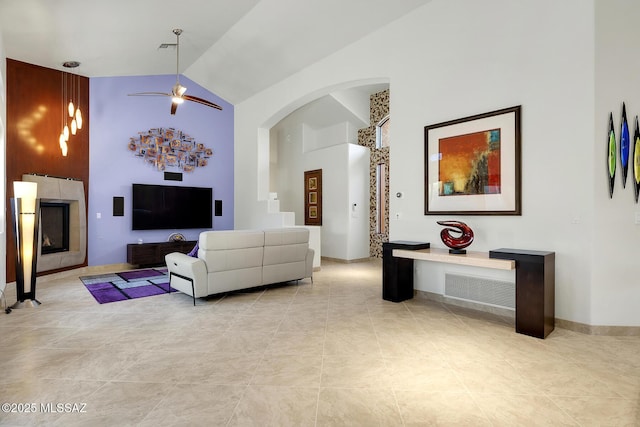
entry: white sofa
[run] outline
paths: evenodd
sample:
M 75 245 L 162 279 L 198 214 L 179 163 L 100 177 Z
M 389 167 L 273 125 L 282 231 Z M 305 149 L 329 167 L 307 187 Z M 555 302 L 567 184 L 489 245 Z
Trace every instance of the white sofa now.
M 193 297 L 194 305 L 196 298 L 237 290 L 307 278 L 312 278 L 314 250 L 309 248 L 309 229 L 296 227 L 262 230 L 234 230 L 202 232 L 199 236 L 197 258 L 181 253 L 169 253 L 165 257 L 170 279 L 170 286 Z

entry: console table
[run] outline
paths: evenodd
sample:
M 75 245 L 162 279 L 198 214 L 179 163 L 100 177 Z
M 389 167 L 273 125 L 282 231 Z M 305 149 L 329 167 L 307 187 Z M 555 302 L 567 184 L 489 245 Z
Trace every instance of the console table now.
M 165 264 L 165 255 L 174 252 L 189 253 L 194 247 L 197 241 L 174 241 L 170 242 L 149 243 L 135 244 L 127 244 L 127 262 L 130 264 L 144 267 L 156 266 Z
M 383 298 L 390 301 L 399 302 L 413 297 L 413 260 L 420 260 L 506 270 L 516 270 L 516 299 L 515 304 L 516 332 L 539 338 L 545 338 L 554 329 L 555 315 L 555 252 L 514 249 L 501 249 L 493 250 L 488 253 L 470 251 L 465 254 L 451 254 L 445 249 L 415 249 L 421 244 L 416 242 L 388 242 L 387 252 L 383 243 Z M 401 288 L 396 293 L 385 291 L 386 287 Z M 399 260 L 411 260 L 410 264 Z

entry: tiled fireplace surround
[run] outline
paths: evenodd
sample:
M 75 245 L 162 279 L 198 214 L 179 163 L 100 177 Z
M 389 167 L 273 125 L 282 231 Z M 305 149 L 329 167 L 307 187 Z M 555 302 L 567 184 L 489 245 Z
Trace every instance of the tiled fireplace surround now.
M 84 183 L 78 180 L 30 174 L 26 174 L 21 178 L 25 181 L 35 182 L 38 184 L 37 197 L 43 201 L 69 204 L 69 251 L 46 254 L 42 255 L 41 248 L 42 238 L 39 244 L 38 249 L 37 272 L 49 271 L 83 264 L 86 257 L 87 237 L 87 226 Z

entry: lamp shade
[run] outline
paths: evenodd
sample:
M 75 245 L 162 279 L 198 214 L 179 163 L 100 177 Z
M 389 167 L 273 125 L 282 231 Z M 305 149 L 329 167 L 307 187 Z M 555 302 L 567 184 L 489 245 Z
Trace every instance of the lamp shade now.
M 14 209 L 17 258 L 17 281 L 19 302 L 23 300 L 25 295 L 33 295 L 35 291 L 35 262 L 37 255 L 37 229 L 38 225 L 37 221 L 39 216 L 37 198 L 37 182 L 14 181 L 13 185 L 14 189 L 14 195 L 15 211 Z
M 76 108 L 75 120 L 76 118 L 77 127 L 78 129 L 82 129 L 82 124 L 83 124 L 81 111 L 79 105 L 77 109 Z
M 14 198 L 21 198 L 22 208 L 24 212 L 35 212 L 35 204 L 37 196 L 37 183 L 33 182 L 19 181 L 14 181 L 13 185 L 14 187 Z

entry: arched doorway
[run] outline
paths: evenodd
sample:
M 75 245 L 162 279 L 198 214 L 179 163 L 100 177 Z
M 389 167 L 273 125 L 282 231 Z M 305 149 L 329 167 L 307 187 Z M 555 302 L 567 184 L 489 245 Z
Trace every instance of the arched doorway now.
M 305 216 L 303 175 L 306 169 L 317 170 L 317 163 L 307 160 L 306 156 L 327 156 L 327 152 L 342 152 L 339 144 L 348 145 L 347 151 L 369 146 L 359 143 L 358 130 L 370 125 L 371 95 L 386 92 L 388 97 L 388 83 L 368 83 L 340 88 L 296 108 L 271 126 L 268 131 L 268 148 L 264 147 L 259 151 L 268 156 L 268 189 L 265 193 L 272 199 L 266 203 L 277 203 L 284 216 L 293 211 L 296 225 L 303 225 Z M 372 211 L 376 211 L 378 205 L 372 203 L 370 186 L 371 180 L 370 161 L 367 157 L 362 179 L 362 203 L 351 194 L 346 195 L 337 202 L 341 206 L 334 210 L 335 217 L 332 218 L 331 199 L 326 197 L 322 230 L 323 256 L 350 261 L 369 257 L 373 252 L 370 246 L 371 235 L 369 231 Z M 331 192 L 330 184 L 332 175 L 336 175 L 335 167 L 354 168 L 352 161 L 339 162 L 337 154 L 323 171 L 325 196 Z M 367 222 L 362 232 L 353 232 L 361 220 Z M 337 244 L 345 251 L 335 256 L 330 255 Z M 364 251 L 353 250 L 351 246 L 357 246 L 353 239 L 364 245 Z M 348 174 L 340 183 L 347 186 Z M 376 248 L 383 240 L 376 236 Z M 388 196 L 388 177 L 384 186 Z M 345 234 L 356 236 L 342 240 Z M 345 172 L 339 171 L 341 177 Z M 266 130 L 261 134 L 266 136 Z

